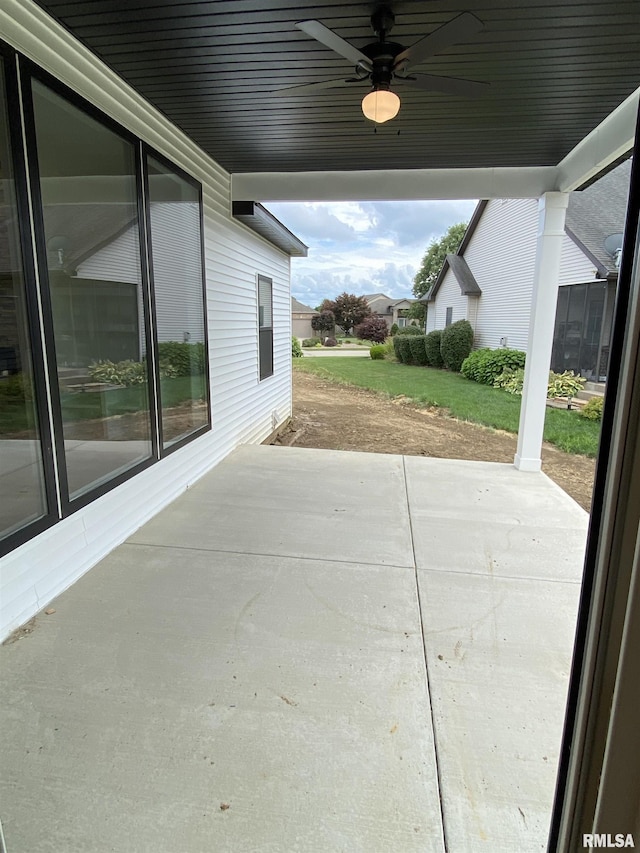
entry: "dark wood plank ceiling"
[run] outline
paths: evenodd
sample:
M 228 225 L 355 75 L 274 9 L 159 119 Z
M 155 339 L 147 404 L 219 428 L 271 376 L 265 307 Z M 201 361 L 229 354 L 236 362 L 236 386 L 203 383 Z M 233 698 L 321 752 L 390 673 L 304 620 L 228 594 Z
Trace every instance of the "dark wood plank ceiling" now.
M 353 70 L 346 61 L 294 27 L 297 21 L 316 18 L 359 48 L 375 40 L 368 20 L 377 3 L 326 0 L 317 4 L 304 0 L 206 0 L 38 0 L 47 10 L 230 172 L 554 165 L 640 84 L 640 3 L 636 0 L 561 0 L 428 0 L 398 0 L 390 3 L 397 18 L 390 39 L 407 47 L 463 11 L 471 11 L 486 24 L 482 33 L 433 57 L 415 71 L 489 82 L 491 88 L 481 98 L 469 99 L 397 87 L 403 103 L 398 118 L 376 128 L 361 115 L 360 102 L 368 86 L 286 98 L 272 95 L 279 88 L 350 76 Z

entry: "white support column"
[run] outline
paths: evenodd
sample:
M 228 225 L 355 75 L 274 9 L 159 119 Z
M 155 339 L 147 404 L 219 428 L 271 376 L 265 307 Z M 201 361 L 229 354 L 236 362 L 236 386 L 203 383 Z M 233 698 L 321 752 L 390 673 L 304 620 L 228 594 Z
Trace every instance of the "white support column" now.
M 546 406 L 548 379 L 555 321 L 562 243 L 564 235 L 565 216 L 568 203 L 568 193 L 548 192 L 539 199 L 538 218 L 537 248 L 524 384 L 519 426 L 517 450 L 514 460 L 515 467 L 523 471 L 539 471 L 541 467 L 541 453 Z

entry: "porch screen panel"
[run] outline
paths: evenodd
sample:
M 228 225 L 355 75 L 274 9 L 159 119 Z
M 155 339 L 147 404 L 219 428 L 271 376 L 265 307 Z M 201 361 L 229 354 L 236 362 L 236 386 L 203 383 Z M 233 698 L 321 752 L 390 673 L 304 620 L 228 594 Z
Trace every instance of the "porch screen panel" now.
M 37 157 L 57 372 L 57 381 L 62 420 L 62 448 L 70 501 L 108 482 L 150 457 L 152 450 L 145 342 L 145 312 L 143 308 L 135 144 L 43 84 L 33 79 L 32 88 Z
M 259 274 L 258 279 L 258 313 L 259 335 L 259 358 L 260 380 L 267 378 L 273 374 L 273 316 L 272 293 L 272 280 Z
M 168 447 L 208 426 L 210 422 L 208 399 L 208 368 L 206 354 L 200 188 L 154 158 L 147 157 L 151 259 L 158 347 L 160 396 L 163 448 Z
M 9 135 L 5 83 L 4 61 L 0 59 L 0 475 L 2 479 L 2 496 L 0 500 L 0 540 L 45 516 L 48 512 L 42 451 L 38 421 L 37 403 L 30 351 L 30 340 L 21 247 L 19 238 L 15 180 L 12 168 L 12 155 Z

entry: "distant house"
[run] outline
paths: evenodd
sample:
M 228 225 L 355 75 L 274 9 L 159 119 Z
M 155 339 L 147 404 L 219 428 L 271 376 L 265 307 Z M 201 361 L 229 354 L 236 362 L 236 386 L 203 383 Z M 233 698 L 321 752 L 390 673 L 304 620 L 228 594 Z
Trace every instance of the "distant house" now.
M 475 331 L 474 348 L 507 346 L 526 352 L 532 295 L 536 249 L 537 199 L 495 199 L 480 202 L 475 210 L 458 252 L 448 256 L 433 288 L 424 300 L 428 304 L 426 330 L 441 329 L 459 319 L 468 319 Z M 583 191 L 571 193 L 566 217 L 551 368 L 556 371 L 571 370 L 593 381 L 606 380 L 614 300 L 618 274 L 615 247 L 624 225 L 630 173 L 630 161 L 626 161 Z
M 318 313 L 316 310 L 304 304 L 292 297 L 291 301 L 292 335 L 300 339 L 310 338 L 315 334 L 311 324 L 312 317 Z
M 408 298 L 394 300 L 381 293 L 377 293 L 364 296 L 373 314 L 384 319 L 390 329 L 395 323 L 400 328 L 404 327 L 411 322 L 406 316 L 409 309 L 416 300 Z

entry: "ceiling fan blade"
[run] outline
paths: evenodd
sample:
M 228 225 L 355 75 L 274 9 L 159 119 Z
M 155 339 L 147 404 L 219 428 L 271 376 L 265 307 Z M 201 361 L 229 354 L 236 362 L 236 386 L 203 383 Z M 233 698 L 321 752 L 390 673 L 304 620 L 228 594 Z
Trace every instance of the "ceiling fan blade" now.
M 310 20 L 296 23 L 296 27 L 350 61 L 354 66 L 361 65 L 371 70 L 371 63 L 367 56 L 359 51 L 359 50 L 317 20 Z
M 276 90 L 272 93 L 276 96 L 292 97 L 298 95 L 304 95 L 329 89 L 348 87 L 358 83 L 367 82 L 367 78 L 350 78 L 348 79 L 337 79 L 309 84 L 284 88 Z
M 487 83 L 467 80 L 459 78 L 452 78 L 426 74 L 421 74 L 408 77 L 398 76 L 394 77 L 394 82 L 405 83 L 429 91 L 435 91 L 462 97 L 472 98 L 484 94 L 491 85 Z
M 484 24 L 474 15 L 466 11 L 440 27 L 400 53 L 395 59 L 394 70 L 403 65 L 418 65 L 449 46 L 463 42 L 483 29 Z

